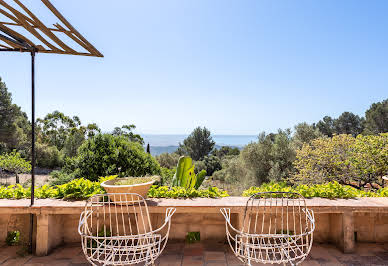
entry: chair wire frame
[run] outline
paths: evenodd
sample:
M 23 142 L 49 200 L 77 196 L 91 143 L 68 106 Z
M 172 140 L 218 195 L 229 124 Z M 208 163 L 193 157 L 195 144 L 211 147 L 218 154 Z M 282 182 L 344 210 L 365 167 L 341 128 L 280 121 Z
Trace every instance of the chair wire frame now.
M 109 194 L 97 194 L 87 200 L 84 211 L 81 213 L 79 222 L 78 231 L 81 236 L 82 249 L 88 261 L 93 265 L 124 265 L 142 263 L 145 265 L 154 265 L 155 261 L 162 252 L 167 243 L 171 225 L 171 218 L 177 209 L 167 207 L 164 222 L 158 229 L 153 230 L 147 204 L 143 197 L 134 193 L 119 193 Z
M 251 265 L 252 262 L 261 263 L 298 265 L 305 259 L 310 252 L 313 240 L 313 232 L 315 228 L 315 220 L 313 211 L 307 208 L 305 199 L 300 194 L 291 192 L 261 192 L 251 196 L 246 203 L 243 220 L 240 220 L 240 226 L 239 230 L 233 227 L 231 223 L 231 218 L 230 209 L 226 208 L 219 209 L 225 218 L 226 232 L 228 241 L 230 246 L 237 258 L 247 265 Z

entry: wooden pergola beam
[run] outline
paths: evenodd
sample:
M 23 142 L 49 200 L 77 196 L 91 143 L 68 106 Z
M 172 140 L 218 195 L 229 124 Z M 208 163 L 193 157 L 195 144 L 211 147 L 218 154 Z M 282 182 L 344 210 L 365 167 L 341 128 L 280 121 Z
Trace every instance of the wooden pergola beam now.
M 4 49 L 15 49 L 16 52 L 21 49 L 25 50 L 24 43 L 25 43 L 39 53 L 51 53 L 77 55 L 103 57 L 103 55 L 74 28 L 51 3 L 49 0 L 40 0 L 57 18 L 62 25 L 58 23 L 53 24 L 54 27 L 48 27 L 24 4 L 19 0 L 13 0 L 14 7 L 3 0 L 0 0 L 0 13 L 12 21 L 5 22 L 0 21 L 0 32 L 5 33 L 0 39 L 4 44 L 0 45 Z M 86 51 L 80 51 L 72 47 L 71 44 L 75 44 Z M 30 40 L 31 35 L 38 40 L 38 42 Z M 11 39 L 17 39 L 21 43 L 14 43 Z M 26 36 L 25 32 L 18 29 L 24 29 L 30 34 Z M 63 33 L 65 37 L 60 36 L 55 33 Z

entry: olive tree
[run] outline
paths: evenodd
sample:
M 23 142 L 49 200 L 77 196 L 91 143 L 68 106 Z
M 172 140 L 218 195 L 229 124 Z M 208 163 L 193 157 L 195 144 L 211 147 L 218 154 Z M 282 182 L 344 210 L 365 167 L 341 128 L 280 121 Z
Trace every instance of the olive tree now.
M 13 173 L 16 175 L 16 183 L 19 183 L 19 174 L 31 171 L 31 163 L 25 160 L 21 157 L 20 153 L 16 152 L 16 149 L 11 152 L 3 155 L 0 155 L 0 168 Z

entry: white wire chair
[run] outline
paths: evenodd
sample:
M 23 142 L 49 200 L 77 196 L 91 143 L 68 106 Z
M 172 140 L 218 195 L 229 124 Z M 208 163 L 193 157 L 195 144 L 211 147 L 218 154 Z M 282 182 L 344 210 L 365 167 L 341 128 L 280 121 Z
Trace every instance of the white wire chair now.
M 168 239 L 171 223 L 171 218 L 177 209 L 173 208 L 167 208 L 164 223 L 160 228 L 153 231 L 146 201 L 142 196 L 132 193 L 117 193 L 111 194 L 99 194 L 92 197 L 86 202 L 85 210 L 81 213 L 78 230 L 81 237 L 83 251 L 88 261 L 93 265 L 124 265 L 142 263 L 145 265 L 153 264 L 165 247 Z
M 296 265 L 302 262 L 310 252 L 313 240 L 313 232 L 315 228 L 315 223 L 314 214 L 312 210 L 307 209 L 305 200 L 299 193 L 285 192 L 262 192 L 254 195 L 249 198 L 246 204 L 244 215 L 239 230 L 233 227 L 231 223 L 231 218 L 230 209 L 224 207 L 220 210 L 226 220 L 226 231 L 228 242 L 236 257 L 248 266 L 253 262 L 259 263 L 286 264 Z

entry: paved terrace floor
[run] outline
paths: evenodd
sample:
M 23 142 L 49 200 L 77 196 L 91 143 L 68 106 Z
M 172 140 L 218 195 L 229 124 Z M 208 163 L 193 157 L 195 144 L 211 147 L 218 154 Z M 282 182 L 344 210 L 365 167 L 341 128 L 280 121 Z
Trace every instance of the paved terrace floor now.
M 235 258 L 234 254 L 230 251 L 229 246 L 219 243 L 209 242 L 189 244 L 178 242 L 170 241 L 156 265 L 163 266 L 195 266 L 199 265 L 214 266 L 223 265 L 232 266 L 243 265 L 240 261 Z M 314 245 L 309 256 L 302 265 L 306 266 L 309 265 L 313 266 L 318 265 L 388 265 L 388 244 L 357 244 L 356 251 L 354 254 L 344 254 L 335 247 L 330 245 L 322 245 L 318 244 Z M 43 265 L 66 266 L 74 266 L 89 265 L 84 257 L 80 246 L 65 246 L 55 249 L 49 256 L 39 257 L 28 255 L 21 256 L 20 247 L 0 247 L 0 265 L 9 266 L 26 265 L 33 266 Z M 252 264 L 256 266 L 262 264 Z

